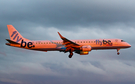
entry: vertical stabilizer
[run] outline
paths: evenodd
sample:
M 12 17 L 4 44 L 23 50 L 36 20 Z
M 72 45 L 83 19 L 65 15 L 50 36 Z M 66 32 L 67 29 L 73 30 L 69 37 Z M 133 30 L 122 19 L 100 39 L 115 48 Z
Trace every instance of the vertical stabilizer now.
M 29 40 L 24 38 L 23 37 L 12 25 L 7 25 L 7 26 L 9 33 L 10 39 L 15 42 L 20 43 L 21 43 L 22 40 Z

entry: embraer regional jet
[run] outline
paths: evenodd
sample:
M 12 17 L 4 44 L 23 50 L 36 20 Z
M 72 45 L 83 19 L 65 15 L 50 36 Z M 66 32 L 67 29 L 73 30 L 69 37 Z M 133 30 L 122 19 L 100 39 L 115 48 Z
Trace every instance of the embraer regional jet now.
M 132 46 L 123 40 L 119 39 L 96 39 L 80 40 L 70 40 L 64 37 L 58 32 L 59 35 L 62 40 L 54 40 L 48 41 L 50 40 L 38 41 L 40 40 L 36 41 L 32 41 L 28 39 L 22 37 L 20 33 L 11 25 L 7 25 L 7 26 L 9 33 L 10 39 L 5 39 L 10 43 L 6 43 L 6 45 L 27 49 L 41 51 L 46 51 L 44 52 L 51 51 L 57 51 L 64 52 L 64 53 L 68 52 L 70 53 L 69 56 L 70 59 L 73 55 L 73 51 L 74 52 L 81 55 L 85 55 L 90 54 L 88 53 L 92 50 L 107 49 L 116 49 L 117 51 L 118 56 L 120 54 L 119 51 L 120 49 L 127 48 L 131 47 Z

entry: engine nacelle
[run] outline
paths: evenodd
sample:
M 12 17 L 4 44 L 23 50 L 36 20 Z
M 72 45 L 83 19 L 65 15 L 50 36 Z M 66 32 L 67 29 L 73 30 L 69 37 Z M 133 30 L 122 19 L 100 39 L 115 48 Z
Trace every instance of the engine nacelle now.
M 80 55 L 85 55 L 89 54 L 89 51 L 80 51 Z
M 90 53 L 88 52 L 92 50 L 91 46 L 87 45 L 85 46 L 83 46 L 79 49 L 81 50 L 76 50 L 75 53 L 77 53 L 81 55 L 86 55 Z
M 91 46 L 87 45 L 88 46 L 82 46 L 80 50 L 83 51 L 91 51 L 92 50 Z

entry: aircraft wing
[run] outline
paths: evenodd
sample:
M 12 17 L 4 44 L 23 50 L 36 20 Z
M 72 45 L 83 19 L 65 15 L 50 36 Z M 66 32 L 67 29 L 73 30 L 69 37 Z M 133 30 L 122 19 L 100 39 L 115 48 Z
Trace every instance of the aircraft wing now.
M 63 41 L 63 44 L 66 46 L 64 47 L 70 48 L 68 47 L 75 48 L 80 48 L 82 46 L 78 44 L 64 37 L 58 32 L 58 33 L 60 37 Z

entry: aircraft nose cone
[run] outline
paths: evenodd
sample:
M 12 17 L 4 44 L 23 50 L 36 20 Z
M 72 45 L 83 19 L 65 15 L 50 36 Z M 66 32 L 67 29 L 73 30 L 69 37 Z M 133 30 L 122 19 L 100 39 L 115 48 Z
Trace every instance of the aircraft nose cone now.
M 131 46 L 130 44 L 127 45 L 129 49 Z

